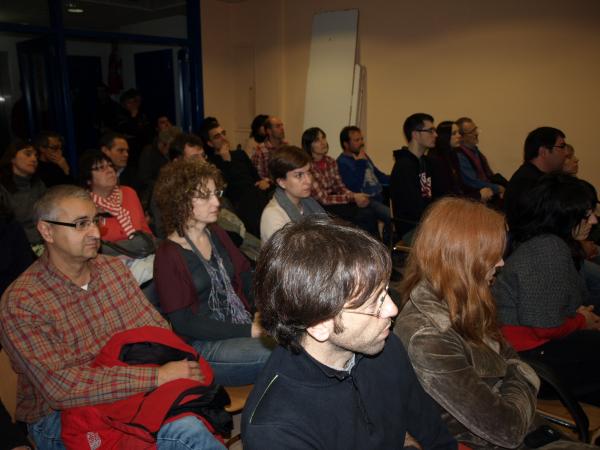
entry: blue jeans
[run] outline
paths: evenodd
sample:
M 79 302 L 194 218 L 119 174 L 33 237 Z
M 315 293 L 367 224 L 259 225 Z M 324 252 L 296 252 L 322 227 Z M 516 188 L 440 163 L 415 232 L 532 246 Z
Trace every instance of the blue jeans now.
M 262 339 L 246 337 L 211 341 L 202 340 L 193 341 L 192 345 L 203 358 L 208 361 L 213 370 L 216 383 L 226 386 L 235 386 L 253 384 L 271 353 L 272 347 Z
M 198 418 L 191 416 L 187 416 L 182 418 L 161 427 L 157 435 L 156 445 L 159 450 L 222 450 L 225 448 L 208 430 Z M 60 412 L 56 411 L 36 422 L 28 425 L 28 431 L 38 450 L 66 450 L 60 438 L 61 432 L 61 419 Z

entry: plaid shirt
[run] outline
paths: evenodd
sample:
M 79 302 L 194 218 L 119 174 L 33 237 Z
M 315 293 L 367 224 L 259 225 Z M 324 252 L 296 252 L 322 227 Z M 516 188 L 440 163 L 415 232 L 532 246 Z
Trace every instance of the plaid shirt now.
M 262 144 L 258 144 L 254 153 L 251 158 L 253 164 L 256 168 L 259 175 L 261 179 L 268 178 L 269 180 L 270 176 L 268 166 L 270 160 L 271 154 L 288 143 L 284 141 L 281 146 L 277 147 L 272 144 L 268 138 Z
M 105 344 L 116 333 L 145 325 L 167 327 L 167 323 L 146 299 L 127 268 L 118 259 L 100 255 L 90 261 L 91 276 L 87 291 L 76 285 L 56 268 L 45 254 L 25 271 L 5 292 L 0 303 L 0 338 L 18 378 L 16 419 L 32 424 L 55 410 L 114 401 L 157 387 L 157 368 L 134 367 L 90 368 L 91 363 Z
M 341 179 L 336 161 L 328 156 L 324 156 L 322 160 L 311 163 L 311 171 L 313 178 L 312 192 L 311 195 L 317 199 L 322 205 L 346 204 L 354 201 L 354 197 L 353 192 L 348 189 L 343 183 Z

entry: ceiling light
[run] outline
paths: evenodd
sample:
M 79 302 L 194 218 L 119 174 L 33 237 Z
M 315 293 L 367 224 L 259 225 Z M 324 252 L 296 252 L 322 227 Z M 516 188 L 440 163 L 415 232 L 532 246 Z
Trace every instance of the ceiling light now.
M 81 14 L 85 11 L 84 10 L 77 1 L 73 0 L 67 0 L 65 3 L 67 12 L 73 14 Z

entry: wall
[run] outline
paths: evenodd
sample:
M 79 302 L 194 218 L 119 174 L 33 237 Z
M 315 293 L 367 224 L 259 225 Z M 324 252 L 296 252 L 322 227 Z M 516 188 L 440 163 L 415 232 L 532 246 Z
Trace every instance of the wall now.
M 218 115 L 225 124 L 233 124 L 235 97 L 230 72 L 236 70 L 233 47 L 240 42 L 255 49 L 256 111 L 282 115 L 288 138 L 293 144 L 300 141 L 312 17 L 318 11 L 352 8 L 360 9 L 358 61 L 366 67 L 366 125 L 364 129 L 370 154 L 382 169 L 390 170 L 393 163 L 390 151 L 404 144 L 401 128 L 405 116 L 418 111 L 430 112 L 439 121 L 466 115 L 473 117 L 481 129 L 480 140 L 493 168 L 509 177 L 521 162 L 523 141 L 528 131 L 538 126 L 549 125 L 563 129 L 581 160 L 580 176 L 600 187 L 600 153 L 595 151 L 595 136 L 591 133 L 599 116 L 600 94 L 597 84 L 600 76 L 600 34 L 596 25 L 600 22 L 600 3 L 593 0 L 575 0 L 568 3 L 558 0 L 479 2 L 472 0 L 432 0 L 426 4 L 411 2 L 390 2 L 383 0 L 252 0 L 231 4 L 213 0 L 203 0 L 202 5 L 205 99 L 206 114 Z M 337 139 L 338 130 L 327 130 L 330 139 Z

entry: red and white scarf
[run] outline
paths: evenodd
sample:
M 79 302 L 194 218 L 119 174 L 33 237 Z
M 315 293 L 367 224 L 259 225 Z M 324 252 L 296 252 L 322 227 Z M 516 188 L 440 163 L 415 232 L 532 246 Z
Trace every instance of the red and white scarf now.
M 115 186 L 113 190 L 109 196 L 105 198 L 98 195 L 93 192 L 90 193 L 92 199 L 96 206 L 109 213 L 116 218 L 126 234 L 129 238 L 135 231 L 131 219 L 129 211 L 122 206 L 122 192 L 118 186 Z

